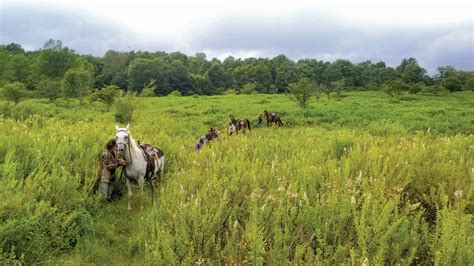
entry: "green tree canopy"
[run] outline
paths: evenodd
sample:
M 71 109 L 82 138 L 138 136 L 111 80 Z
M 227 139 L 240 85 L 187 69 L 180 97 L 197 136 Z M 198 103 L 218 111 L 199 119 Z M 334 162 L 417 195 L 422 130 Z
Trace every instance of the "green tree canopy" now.
M 68 70 L 65 74 L 63 80 L 63 85 L 64 95 L 68 97 L 80 98 L 80 104 L 82 105 L 84 97 L 90 92 L 92 81 L 92 76 L 89 70 L 83 67 L 81 68 L 77 68 Z
M 291 83 L 288 85 L 289 93 L 290 98 L 296 102 L 301 108 L 305 109 L 307 106 L 311 97 L 314 95 L 315 91 L 316 84 L 309 79 L 307 78 L 301 78 L 298 82 L 294 83 Z
M 14 83 L 9 83 L 5 85 L 2 89 L 2 95 L 5 100 L 14 102 L 15 105 L 19 103 L 26 95 L 27 92 L 25 87 L 23 83 L 19 82 L 12 82 Z
M 98 90 L 97 89 L 93 95 L 93 99 L 97 101 L 103 102 L 107 107 L 107 111 L 110 111 L 110 108 L 114 103 L 116 99 L 119 96 L 120 88 L 114 85 L 110 85 Z
M 446 78 L 441 81 L 441 85 L 445 88 L 451 92 L 461 91 L 463 86 L 463 85 L 459 78 L 455 76 L 451 76 L 447 78 Z

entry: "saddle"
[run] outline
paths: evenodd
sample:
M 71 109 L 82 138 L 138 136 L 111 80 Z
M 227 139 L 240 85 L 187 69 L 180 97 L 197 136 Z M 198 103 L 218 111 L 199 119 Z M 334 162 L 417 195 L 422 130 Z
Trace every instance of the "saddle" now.
M 155 161 L 164 156 L 164 154 L 163 150 L 154 146 L 150 144 L 138 144 L 139 148 L 143 150 L 147 164 L 145 178 L 147 180 L 153 177 L 155 170 Z

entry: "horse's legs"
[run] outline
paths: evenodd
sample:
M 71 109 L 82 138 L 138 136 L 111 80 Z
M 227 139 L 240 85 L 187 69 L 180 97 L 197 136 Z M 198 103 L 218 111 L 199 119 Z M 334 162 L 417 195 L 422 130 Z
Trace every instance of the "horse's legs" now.
M 158 185 L 161 186 L 161 180 L 163 176 L 164 172 L 164 168 L 165 158 L 163 155 L 160 159 L 160 167 L 159 174 Z
M 140 190 L 139 195 L 140 207 L 141 209 L 145 208 L 143 206 L 143 201 L 144 191 L 143 193 L 144 185 L 144 177 L 138 179 L 138 183 Z
M 149 178 L 148 181 L 149 186 L 150 186 L 151 192 L 152 202 L 152 206 L 154 203 L 154 194 L 155 186 L 154 188 L 153 178 Z
M 129 210 L 133 209 L 131 207 L 132 189 L 132 188 L 130 180 L 127 177 L 126 182 L 128 194 L 128 210 Z

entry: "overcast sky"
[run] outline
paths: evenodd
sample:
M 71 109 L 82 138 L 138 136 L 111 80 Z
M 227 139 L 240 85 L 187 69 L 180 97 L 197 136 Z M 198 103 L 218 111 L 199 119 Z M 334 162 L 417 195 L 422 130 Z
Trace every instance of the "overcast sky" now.
M 295 60 L 302 58 L 313 58 L 332 61 L 340 58 L 358 62 L 366 60 L 383 61 L 395 67 L 404 57 L 415 57 L 432 74 L 438 66 L 452 65 L 459 69 L 474 70 L 474 6 L 471 2 L 403 1 L 392 2 L 386 1 L 367 2 L 353 1 L 346 3 L 342 1 L 217 1 L 213 2 L 183 1 L 121 1 L 73 0 L 20 1 L 0 0 L 0 44 L 15 42 L 30 50 L 41 48 L 45 41 L 52 38 L 62 40 L 65 45 L 80 53 L 102 56 L 108 50 L 181 51 L 190 55 L 204 51 L 209 58 L 216 57 L 223 59 L 229 55 L 236 57 L 272 57 L 282 53 Z

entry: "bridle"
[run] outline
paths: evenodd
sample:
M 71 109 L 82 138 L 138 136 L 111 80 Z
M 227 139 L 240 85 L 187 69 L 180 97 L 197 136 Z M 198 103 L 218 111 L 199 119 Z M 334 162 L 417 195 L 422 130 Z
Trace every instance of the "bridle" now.
M 121 132 L 125 132 L 126 134 L 126 138 L 127 142 L 119 142 L 115 143 L 118 145 L 120 144 L 124 145 L 125 149 L 129 148 L 128 149 L 128 150 L 130 158 L 130 162 L 126 164 L 126 166 L 131 165 L 133 161 L 133 157 L 131 153 L 129 142 L 130 137 L 128 131 L 125 129 L 120 129 L 116 131 L 118 132 L 117 133 Z

